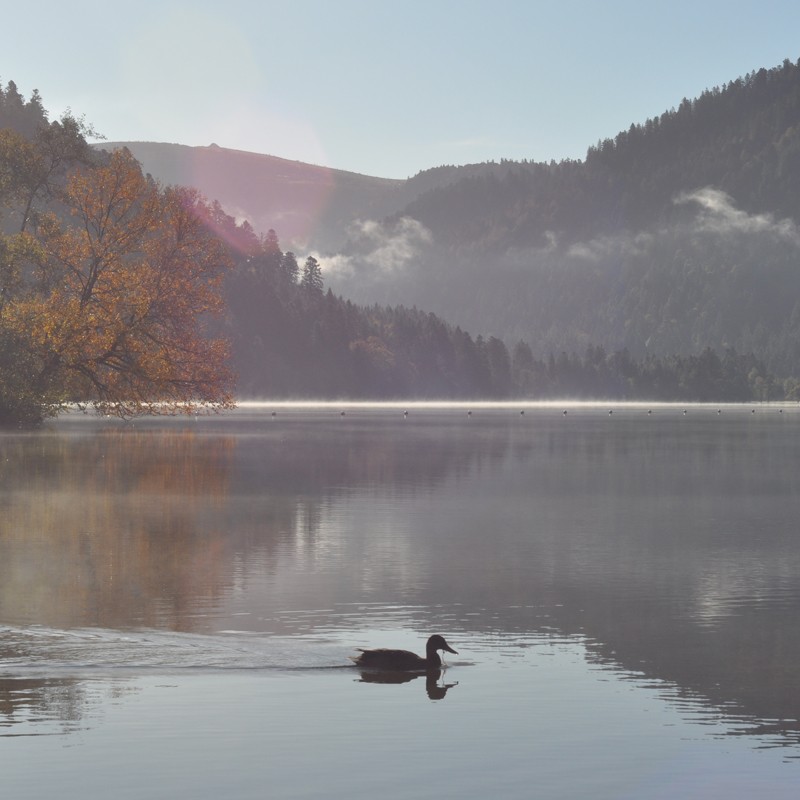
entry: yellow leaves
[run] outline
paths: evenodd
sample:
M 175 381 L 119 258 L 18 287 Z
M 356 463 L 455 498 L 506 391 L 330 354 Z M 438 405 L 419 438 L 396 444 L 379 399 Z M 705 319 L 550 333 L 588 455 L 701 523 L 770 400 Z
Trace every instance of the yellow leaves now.
M 21 272 L 22 265 L 27 262 L 34 262 L 41 257 L 41 250 L 36 240 L 26 232 L 6 237 L 0 234 L 0 291 L 4 301 L 10 299 L 16 295 L 20 289 L 22 281 Z
M 222 244 L 209 233 L 196 213 L 201 199 L 193 191 L 171 188 L 164 191 L 143 176 L 137 162 L 125 150 L 113 153 L 106 166 L 74 173 L 67 183 L 66 198 L 73 211 L 76 223 L 66 228 L 52 217 L 42 220 L 39 260 L 41 274 L 27 296 L 16 298 L 6 312 L 6 325 L 28 338 L 30 348 L 45 367 L 73 392 L 76 400 L 89 401 L 105 411 L 127 416 L 138 413 L 189 411 L 200 405 L 223 408 L 231 403 L 229 391 L 232 382 L 226 343 L 204 339 L 200 318 L 221 311 L 219 288 L 222 271 L 229 266 Z

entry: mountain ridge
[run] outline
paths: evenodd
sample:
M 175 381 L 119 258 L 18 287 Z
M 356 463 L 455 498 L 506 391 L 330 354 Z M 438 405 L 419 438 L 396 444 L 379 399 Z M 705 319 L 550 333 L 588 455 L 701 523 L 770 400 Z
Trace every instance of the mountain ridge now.
M 226 212 L 239 219 L 247 219 L 254 228 L 263 233 L 272 228 L 280 231 L 283 239 L 301 246 L 330 247 L 343 243 L 346 226 L 353 218 L 366 215 L 384 216 L 400 209 L 406 200 L 399 193 L 405 181 L 370 176 L 265 154 L 223 147 L 218 145 L 196 146 L 158 142 L 116 141 L 99 143 L 95 147 L 104 151 L 126 147 L 142 165 L 144 170 L 164 184 L 193 186 L 211 201 L 218 201 Z

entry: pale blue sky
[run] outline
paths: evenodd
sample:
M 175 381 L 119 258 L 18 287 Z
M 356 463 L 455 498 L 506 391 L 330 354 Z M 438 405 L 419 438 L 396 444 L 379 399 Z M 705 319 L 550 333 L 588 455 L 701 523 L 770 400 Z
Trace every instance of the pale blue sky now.
M 428 167 L 493 160 L 583 158 L 589 145 L 679 104 L 681 100 L 759 68 L 800 59 L 800 3 L 794 0 L 673 0 L 664 3 L 645 0 L 273 0 L 141 0 L 119 3 L 114 0 L 46 0 L 40 4 L 0 1 L 4 32 L 0 63 L 0 81 L 14 80 L 25 97 L 36 87 L 54 118 L 68 105 L 110 140 L 147 140 L 199 145 L 212 143 L 386 177 L 406 177 Z

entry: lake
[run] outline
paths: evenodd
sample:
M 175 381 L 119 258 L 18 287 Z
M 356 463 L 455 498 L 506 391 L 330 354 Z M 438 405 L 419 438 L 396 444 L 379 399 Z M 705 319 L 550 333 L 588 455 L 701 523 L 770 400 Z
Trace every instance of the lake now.
M 219 416 L 126 422 L 69 414 L 37 431 L 0 434 L 0 768 L 5 798 L 42 798 L 403 798 L 796 798 L 800 779 L 800 409 L 796 406 L 550 405 L 249 406 Z M 420 652 L 431 633 L 442 633 L 457 652 L 432 676 L 363 673 L 348 660 L 357 647 L 402 647 Z

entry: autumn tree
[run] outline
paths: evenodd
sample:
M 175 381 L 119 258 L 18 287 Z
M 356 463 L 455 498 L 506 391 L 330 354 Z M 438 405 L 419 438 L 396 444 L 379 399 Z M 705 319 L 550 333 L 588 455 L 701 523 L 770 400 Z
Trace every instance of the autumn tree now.
M 161 187 L 144 177 L 138 164 L 126 149 L 113 153 L 105 166 L 80 169 L 70 176 L 63 194 L 74 224 L 65 224 L 52 214 L 42 216 L 22 280 L 6 298 L 0 319 L 0 332 L 24 351 L 30 397 L 38 398 L 40 415 L 54 412 L 70 401 L 90 404 L 103 413 L 125 417 L 148 413 L 170 414 L 231 405 L 232 376 L 228 367 L 228 347 L 224 341 L 207 337 L 205 327 L 208 318 L 221 310 L 220 282 L 228 261 L 222 244 L 201 221 L 202 200 L 193 190 Z

